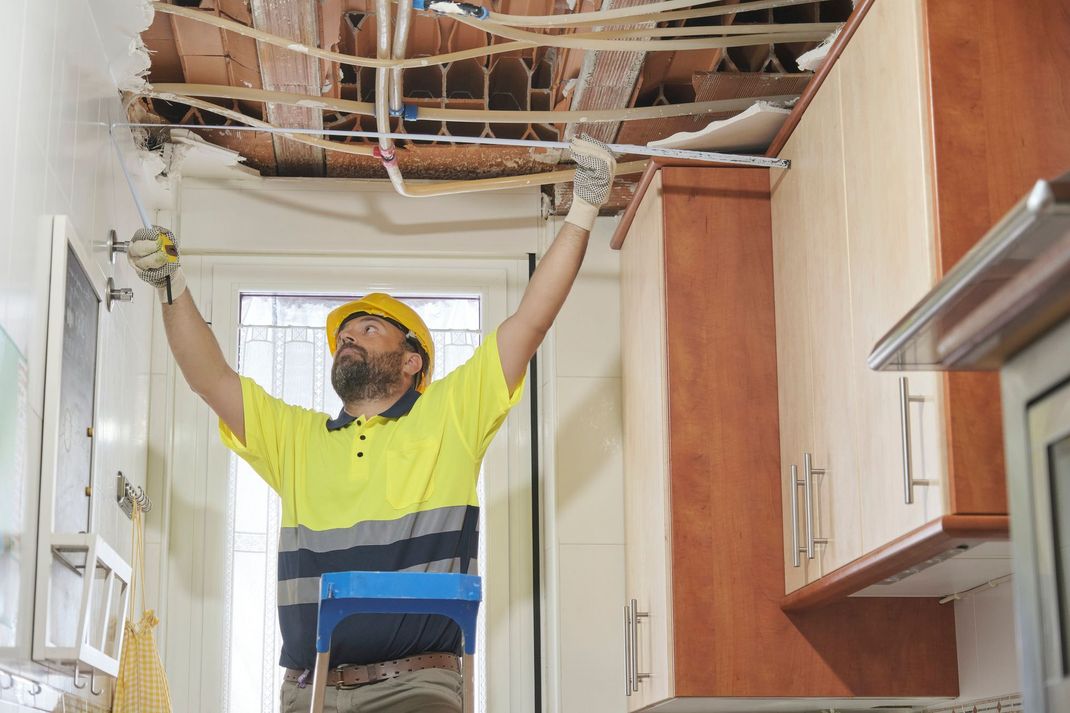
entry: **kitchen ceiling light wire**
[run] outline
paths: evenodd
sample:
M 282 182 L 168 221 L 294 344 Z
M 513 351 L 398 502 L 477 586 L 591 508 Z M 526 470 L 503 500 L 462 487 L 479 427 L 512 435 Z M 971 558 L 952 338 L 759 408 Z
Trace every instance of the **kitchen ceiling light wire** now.
M 246 126 L 240 128 L 254 127 L 262 131 L 281 135 L 294 141 L 324 149 L 357 155 L 368 156 L 373 155 L 373 149 L 369 146 L 349 144 L 329 141 L 300 133 L 292 133 L 286 130 L 279 130 L 272 124 L 216 104 L 191 97 L 181 97 L 165 95 L 160 99 L 182 103 L 207 112 L 216 114 Z M 197 125 L 197 128 L 204 130 L 226 130 L 238 128 L 234 126 Z M 135 125 L 144 128 L 163 125 L 147 123 Z
M 491 178 L 411 184 L 406 185 L 407 194 L 413 197 L 424 197 L 450 195 L 546 185 L 571 181 L 575 174 L 575 168 L 548 172 Z M 175 128 L 195 130 L 209 128 L 199 125 L 166 125 L 132 122 L 117 122 L 109 125 L 109 133 L 116 150 L 121 158 L 121 152 L 114 134 L 114 128 L 170 129 Z M 646 169 L 648 160 L 619 163 L 615 172 L 616 176 L 640 173 Z M 147 214 L 132 180 L 125 170 L 125 165 L 121 163 L 124 169 L 130 191 L 143 223 L 148 223 Z M 217 128 L 224 130 L 240 130 L 263 131 L 282 134 L 292 139 L 291 130 L 273 130 L 256 127 L 230 126 Z M 407 138 L 413 138 L 409 135 L 398 135 Z
M 568 150 L 571 144 L 564 142 L 488 137 L 455 136 L 447 137 L 431 134 L 337 130 L 314 128 L 298 128 L 239 126 L 211 127 L 195 124 L 159 124 L 139 122 L 116 122 L 112 127 L 201 130 L 210 129 L 244 131 L 259 131 L 287 135 L 315 134 L 329 136 L 371 138 L 382 140 L 427 141 L 442 142 L 447 139 L 452 142 L 465 144 L 510 146 L 540 149 Z M 699 162 L 769 168 L 790 168 L 789 160 L 755 155 L 659 148 L 639 145 L 621 144 L 606 144 L 610 150 L 621 155 L 636 155 L 687 160 Z
M 529 16 L 511 15 L 491 12 L 487 18 L 503 24 L 521 27 L 566 27 L 630 23 L 650 21 L 660 22 L 713 17 L 820 2 L 825 2 L 829 0 L 752 0 L 735 4 L 701 8 L 690 10 L 673 10 L 663 7 L 664 3 L 656 3 L 612 10 L 576 13 L 568 15 Z
M 561 111 L 458 109 L 426 107 L 416 107 L 416 116 L 409 121 L 439 121 L 452 122 L 541 124 L 614 122 L 742 111 L 757 101 L 785 103 L 797 100 L 798 94 L 736 98 L 703 102 L 617 109 Z M 274 103 L 370 116 L 374 116 L 374 103 L 349 100 L 225 85 L 160 83 L 133 94 L 184 104 L 190 96 Z M 217 106 L 201 102 L 202 106 Z M 245 117 L 237 112 L 232 114 Z
M 574 170 L 524 176 L 447 182 L 410 187 L 405 184 L 396 160 L 393 139 L 441 141 L 438 135 L 396 134 L 389 132 L 391 110 L 401 114 L 403 97 L 401 70 L 411 60 L 417 66 L 456 60 L 461 53 L 409 60 L 404 58 L 412 0 L 401 0 L 395 45 L 396 51 L 391 53 L 391 0 L 376 0 L 377 28 L 377 56 L 375 61 L 319 49 L 201 12 L 157 2 L 152 4 L 156 9 L 210 24 L 300 53 L 342 63 L 376 67 L 376 100 L 374 110 L 378 132 L 368 132 L 281 128 L 207 102 L 183 96 L 186 103 L 250 125 L 226 127 L 232 130 L 266 131 L 327 149 L 367 155 L 367 147 L 323 140 L 317 136 L 357 136 L 378 138 L 379 146 L 371 151 L 381 162 L 396 190 L 406 196 L 443 195 L 570 180 L 576 174 Z M 626 30 L 619 34 L 603 32 L 553 36 L 519 30 L 494 22 L 459 16 L 460 21 L 513 41 L 505 44 L 620 50 L 633 49 L 648 51 L 722 48 L 779 42 L 807 41 L 822 38 L 828 28 L 801 30 L 798 26 L 734 37 L 732 32 L 722 32 L 722 37 L 696 40 L 640 40 L 618 39 L 638 35 L 645 38 L 663 35 L 661 28 L 638 33 Z M 763 157 L 656 149 L 625 145 L 610 145 L 611 150 L 642 155 L 672 155 L 678 158 L 690 153 L 695 159 L 730 164 L 789 166 L 787 161 Z M 487 137 L 452 137 L 456 143 L 475 143 L 568 149 L 567 143 L 516 140 Z M 703 0 L 669 0 L 655 5 L 628 8 L 628 16 L 635 17 L 637 12 L 668 11 L 700 4 Z M 116 124 L 109 127 L 114 146 L 120 151 L 113 132 L 117 126 L 161 128 L 205 129 L 199 125 Z M 637 172 L 645 168 L 646 162 L 630 162 L 617 166 L 617 174 Z M 130 176 L 125 174 L 143 221 L 147 219 Z M 669 36 L 691 36 L 696 31 L 679 28 L 664 28 L 675 31 Z M 472 49 L 473 57 L 488 56 L 492 47 Z M 598 20 L 604 23 L 613 11 L 604 11 Z
M 709 37 L 698 39 L 674 39 L 651 41 L 640 39 L 596 39 L 573 34 L 557 35 L 548 35 L 515 28 L 489 21 L 466 16 L 456 16 L 457 21 L 506 39 L 528 42 L 535 46 L 592 50 L 629 51 L 650 51 L 671 50 L 676 51 L 726 48 L 796 42 L 819 41 L 828 38 L 830 30 L 787 32 L 776 32 L 735 36 Z M 638 32 L 645 37 L 654 34 L 655 28 Z M 614 32 L 630 36 L 634 29 Z M 679 31 L 695 28 L 658 28 Z M 697 29 L 708 32 L 706 27 Z
M 547 35 L 508 28 L 499 24 L 461 16 L 452 16 L 493 34 L 511 39 L 521 38 L 517 44 L 492 45 L 464 51 L 426 57 L 399 59 L 388 57 L 367 58 L 319 49 L 259 30 L 228 19 L 185 7 L 154 2 L 153 7 L 159 11 L 187 18 L 239 34 L 298 53 L 353 66 L 399 68 L 422 67 L 539 46 L 628 51 L 681 51 L 726 48 L 767 44 L 775 42 L 799 42 L 825 39 L 829 33 L 816 31 L 802 32 L 787 31 L 763 32 L 763 25 L 751 25 L 755 33 L 738 36 L 715 36 L 698 39 L 660 40 L 653 41 L 611 38 L 616 37 L 628 38 L 630 30 L 562 35 Z M 716 33 L 718 27 L 712 27 L 706 33 Z M 685 1 L 694 5 L 693 0 Z

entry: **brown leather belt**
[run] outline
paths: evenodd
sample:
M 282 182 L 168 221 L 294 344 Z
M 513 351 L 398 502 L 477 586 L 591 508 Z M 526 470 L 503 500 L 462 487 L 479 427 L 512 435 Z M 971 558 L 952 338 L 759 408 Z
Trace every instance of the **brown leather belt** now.
M 460 674 L 461 668 L 458 656 L 446 653 L 431 653 L 364 665 L 342 665 L 330 670 L 327 676 L 327 685 L 342 688 L 356 687 L 394 678 L 406 673 L 431 668 L 444 669 Z M 284 677 L 285 681 L 297 682 L 300 688 L 312 683 L 312 674 L 308 671 L 287 668 Z

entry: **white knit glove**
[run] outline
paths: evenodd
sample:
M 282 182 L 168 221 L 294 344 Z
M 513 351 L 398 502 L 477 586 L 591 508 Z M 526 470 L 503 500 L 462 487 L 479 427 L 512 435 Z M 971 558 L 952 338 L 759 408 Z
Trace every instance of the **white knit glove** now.
M 140 279 L 156 288 L 161 302 L 168 302 L 167 282 L 170 277 L 170 297 L 173 302 L 186 288 L 186 280 L 179 261 L 178 241 L 172 232 L 157 225 L 152 228 L 142 228 L 135 232 L 127 251 L 128 260 Z
M 585 135 L 571 139 L 571 155 L 577 166 L 573 184 L 573 201 L 569 212 L 565 220 L 585 230 L 590 231 L 601 207 L 608 199 L 614 175 L 616 164 L 615 158 L 606 145 Z

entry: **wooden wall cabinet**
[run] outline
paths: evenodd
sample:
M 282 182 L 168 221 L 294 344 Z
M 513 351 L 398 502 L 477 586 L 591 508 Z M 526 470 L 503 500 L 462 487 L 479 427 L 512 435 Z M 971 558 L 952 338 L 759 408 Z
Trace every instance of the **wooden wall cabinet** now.
M 942 375 L 920 371 L 908 375 L 870 371 L 865 360 L 873 346 L 938 281 L 940 247 L 934 208 L 934 184 L 925 10 L 922 0 L 875 0 L 805 112 L 779 156 L 793 160 L 791 170 L 771 172 L 772 220 L 779 374 L 785 576 L 788 609 L 816 606 L 869 586 L 925 561 L 986 540 L 1007 538 L 1003 465 L 998 436 L 988 443 L 961 428 L 951 440 L 949 426 L 967 410 L 974 422 L 999 429 L 999 399 L 983 404 L 950 391 Z M 988 459 L 971 458 L 971 469 L 952 468 L 962 451 L 981 449 Z M 808 500 L 804 463 L 809 458 L 820 471 L 812 475 Z M 799 476 L 793 483 L 791 465 L 796 464 Z M 819 542 L 805 547 L 809 534 Z
M 903 474 L 904 423 L 901 417 L 898 377 L 867 370 L 866 357 L 874 343 L 932 284 L 933 229 L 927 197 L 926 135 L 922 127 L 922 81 L 918 40 L 920 25 L 915 2 L 876 3 L 813 100 L 780 156 L 792 160 L 792 169 L 771 172 L 781 429 L 781 448 L 784 481 L 786 586 L 789 592 L 814 581 L 944 513 L 943 478 L 938 468 L 945 435 L 937 418 L 941 397 L 938 378 L 929 374 L 913 375 L 908 386 L 916 401 L 908 401 L 913 481 L 927 484 L 913 487 L 908 505 Z M 806 476 L 807 460 L 816 472 Z
M 925 599 L 852 599 L 812 612 L 789 614 L 781 610 L 785 567 L 781 560 L 782 526 L 776 333 L 768 171 L 760 169 L 665 167 L 653 175 L 622 246 L 622 334 L 626 535 L 626 596 L 622 616 L 629 633 L 621 659 L 622 684 L 628 681 L 628 710 L 747 710 L 775 704 L 784 711 L 850 706 L 854 709 L 958 695 L 953 609 Z M 829 353 L 817 356 L 814 383 L 798 396 L 799 408 L 835 412 L 840 405 L 834 397 L 816 403 L 817 383 L 835 381 L 837 365 Z M 782 434 L 802 441 L 811 434 Z M 837 435 L 829 430 L 824 436 L 830 444 Z

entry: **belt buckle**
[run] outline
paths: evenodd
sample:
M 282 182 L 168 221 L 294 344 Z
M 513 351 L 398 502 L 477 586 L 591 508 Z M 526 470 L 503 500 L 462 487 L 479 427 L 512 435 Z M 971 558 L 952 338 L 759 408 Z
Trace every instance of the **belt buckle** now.
M 361 667 L 350 664 L 342 664 L 332 669 L 338 673 L 339 680 L 335 685 L 336 690 L 349 690 L 357 688 L 365 684 L 360 683 L 346 684 L 345 681 L 345 674 L 344 669 L 355 668 L 359 668 Z

